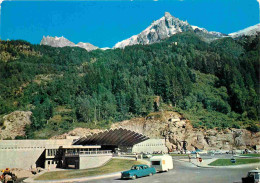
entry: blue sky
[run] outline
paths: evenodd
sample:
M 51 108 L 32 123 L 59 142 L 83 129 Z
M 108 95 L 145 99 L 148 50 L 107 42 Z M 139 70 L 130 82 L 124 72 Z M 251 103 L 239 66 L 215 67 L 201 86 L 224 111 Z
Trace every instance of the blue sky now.
M 169 12 L 174 16 L 187 21 L 192 25 L 203 27 L 211 31 L 216 31 L 224 33 L 231 33 L 259 23 L 259 3 L 255 0 L 176 0 L 168 1 L 164 0 L 152 1 L 131 0 L 117 1 L 17 1 L 3 1 L 1 5 L 1 39 L 22 39 L 30 42 L 34 44 L 39 44 L 43 36 L 63 36 L 75 43 L 82 42 L 88 42 L 100 47 L 112 47 L 118 42 L 142 31 L 154 21 L 162 17 L 165 11 Z

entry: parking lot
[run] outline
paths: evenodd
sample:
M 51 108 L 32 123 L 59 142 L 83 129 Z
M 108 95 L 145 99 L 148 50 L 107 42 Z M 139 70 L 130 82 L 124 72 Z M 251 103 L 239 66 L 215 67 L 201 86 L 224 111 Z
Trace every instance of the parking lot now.
M 241 177 L 246 176 L 247 172 L 252 169 L 256 168 L 256 165 L 248 166 L 244 166 L 233 168 L 235 167 L 225 168 L 203 168 L 197 167 L 189 163 L 179 161 L 182 157 L 173 157 L 174 165 L 174 169 L 167 172 L 162 173 L 158 173 L 152 176 L 145 177 L 134 180 L 122 180 L 118 177 L 92 181 L 87 181 L 93 183 L 105 183 L 114 182 L 118 183 L 130 181 L 132 182 L 143 183 L 149 182 L 150 183 L 174 183 L 172 182 L 181 183 L 185 182 L 200 183 L 207 183 L 211 182 L 218 183 L 224 183 L 241 182 Z M 215 157 L 220 158 L 228 158 L 232 156 L 224 154 L 222 155 L 215 155 Z M 210 158 L 210 156 L 202 156 L 202 158 Z

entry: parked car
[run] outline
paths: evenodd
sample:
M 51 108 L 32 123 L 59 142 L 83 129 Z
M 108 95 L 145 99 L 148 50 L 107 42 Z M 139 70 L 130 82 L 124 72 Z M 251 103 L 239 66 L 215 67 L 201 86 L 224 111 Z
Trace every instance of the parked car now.
M 196 150 L 191 152 L 191 154 L 196 154 L 201 152 L 201 150 L 200 149 L 196 149 Z
M 151 158 L 153 156 L 150 154 L 143 154 L 143 158 Z
M 191 154 L 191 151 L 188 151 L 187 149 L 186 154 Z
M 215 154 L 215 150 L 210 150 L 206 153 L 212 156 L 216 155 Z
M 223 154 L 221 150 L 217 150 L 216 149 L 215 154 Z
M 173 151 L 168 154 L 180 154 L 180 151 Z
M 167 155 L 162 155 L 164 156 L 153 156 L 151 159 L 150 157 L 151 167 L 154 167 L 158 172 L 167 171 L 171 169 L 173 169 L 173 161 L 171 156 Z
M 252 170 L 248 172 L 247 177 L 243 177 L 242 179 L 242 183 L 260 183 L 260 170 L 258 169 L 254 169 L 256 170 Z
M 197 153 L 201 154 L 207 154 L 207 151 L 203 150 Z
M 131 169 L 127 171 L 121 172 L 121 179 L 135 179 L 141 177 L 150 175 L 148 176 L 150 176 L 156 173 L 156 169 L 152 167 L 150 167 L 147 165 L 133 165 Z

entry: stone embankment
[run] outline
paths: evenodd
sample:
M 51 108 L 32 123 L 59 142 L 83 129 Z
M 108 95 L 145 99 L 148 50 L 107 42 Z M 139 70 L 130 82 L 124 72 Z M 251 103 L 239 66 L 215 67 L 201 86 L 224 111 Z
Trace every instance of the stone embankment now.
M 25 136 L 25 126 L 31 124 L 30 117 L 32 113 L 31 111 L 15 111 L 7 115 L 3 116 L 2 121 L 3 119 L 3 126 L 0 127 L 0 140 L 3 139 L 13 139 L 17 136 Z
M 244 129 L 236 129 L 232 128 L 219 131 L 216 129 L 209 129 L 209 130 L 193 128 L 189 120 L 184 119 L 183 116 L 176 112 L 168 111 L 164 112 L 157 112 L 149 114 L 146 118 L 135 118 L 116 123 L 115 122 L 110 128 L 118 128 L 120 127 L 141 133 L 151 138 L 166 138 L 166 144 L 169 150 L 181 150 L 183 145 L 183 141 L 187 141 L 187 150 L 193 150 L 196 148 L 207 150 L 216 149 L 223 149 L 227 150 L 236 149 L 243 149 L 252 147 L 260 144 L 260 132 L 254 133 Z M 31 123 L 30 118 L 32 113 L 29 111 L 15 111 L 3 117 L 3 125 L 0 129 L 0 139 L 4 139 L 9 138 L 13 139 L 17 136 L 25 136 L 25 126 Z M 67 136 L 86 136 L 103 131 L 99 129 L 77 128 L 62 135 L 52 137 L 52 139 L 63 139 Z
M 103 130 L 97 129 L 81 128 L 77 128 L 73 129 L 72 131 L 70 131 L 67 133 L 61 135 L 55 136 L 54 136 L 50 139 L 65 139 L 67 135 L 68 136 L 77 136 L 81 137 L 90 135 L 101 132 Z
M 256 133 L 253 133 L 245 129 L 236 129 L 232 128 L 219 131 L 216 129 L 209 129 L 209 130 L 193 128 L 189 121 L 183 118 L 179 113 L 173 112 L 157 112 L 149 115 L 145 118 L 137 118 L 116 123 L 112 125 L 112 128 L 116 128 L 120 127 L 139 132 L 152 138 L 166 138 L 166 144 L 169 150 L 181 150 L 183 145 L 183 141 L 187 141 L 187 150 L 193 150 L 196 148 L 207 150 L 220 149 L 226 150 L 237 149 L 243 149 L 252 147 L 260 144 L 260 132 Z

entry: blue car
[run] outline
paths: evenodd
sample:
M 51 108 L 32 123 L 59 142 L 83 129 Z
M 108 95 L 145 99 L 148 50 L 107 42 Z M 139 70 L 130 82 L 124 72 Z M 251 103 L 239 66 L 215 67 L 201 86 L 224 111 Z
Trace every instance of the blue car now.
M 150 167 L 147 165 L 133 165 L 131 169 L 127 171 L 121 172 L 121 179 L 135 179 L 139 177 L 148 176 L 148 175 L 150 176 L 156 173 L 156 169 L 152 167 Z
M 200 149 L 196 149 L 196 150 L 191 152 L 191 154 L 195 154 L 201 152 L 201 150 Z

